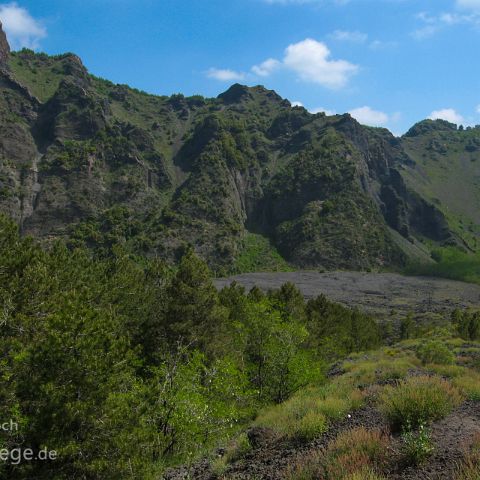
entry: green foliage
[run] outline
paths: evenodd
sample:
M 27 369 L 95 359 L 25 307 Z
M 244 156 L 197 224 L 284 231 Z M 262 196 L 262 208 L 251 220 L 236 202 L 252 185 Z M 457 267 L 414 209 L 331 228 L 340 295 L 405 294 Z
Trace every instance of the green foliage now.
M 403 340 L 411 338 L 415 336 L 415 332 L 416 328 L 415 322 L 411 313 L 410 312 L 407 316 L 402 318 L 400 322 L 400 339 Z
M 410 265 L 406 268 L 405 273 L 415 275 L 434 276 L 447 278 L 455 280 L 460 280 L 473 283 L 480 283 L 480 253 L 474 254 L 470 254 L 453 247 L 438 249 L 433 252 L 433 256 L 437 263 L 425 264 L 419 263 Z
M 51 462 L 1 464 L 0 478 L 39 479 L 89 478 L 106 480 L 131 476 L 148 479 L 157 478 L 166 466 L 192 459 L 233 434 L 262 406 L 283 402 L 303 388 L 323 381 L 327 353 L 311 346 L 322 344 L 321 331 L 310 331 L 306 305 L 300 292 L 291 283 L 267 295 L 255 290 L 247 295 L 242 288 L 233 285 L 219 292 L 212 286 L 211 273 L 203 262 L 189 249 L 174 270 L 157 260 L 139 262 L 118 245 L 112 243 L 109 255 L 94 257 L 85 249 L 68 250 L 62 243 L 54 243 L 49 250 L 43 250 L 29 238 L 19 238 L 17 226 L 0 216 L 0 299 L 2 303 L 0 339 L 0 366 L 3 382 L 0 388 L 0 406 L 3 413 L 19 421 L 22 430 L 15 436 L 0 432 L 0 442 L 8 448 L 18 445 L 38 449 L 47 446 L 58 453 L 53 476 Z M 339 418 L 361 401 L 357 391 L 341 389 L 318 402 L 314 395 L 293 397 L 294 412 L 288 422 L 294 435 L 310 438 L 324 430 L 330 421 Z M 350 312 L 344 308 L 338 309 L 322 300 L 330 321 Z M 126 211 L 111 211 L 112 224 L 122 223 Z M 328 333 L 334 341 L 345 338 L 343 330 L 331 328 Z M 351 348 L 361 348 L 365 343 L 353 341 Z M 295 414 L 303 403 L 304 415 Z M 309 412 L 309 404 L 316 404 L 315 410 Z M 358 335 L 354 329 L 347 334 Z M 321 321 L 318 309 L 316 321 Z
M 418 377 L 410 377 L 403 381 L 396 387 L 387 387 L 382 394 L 381 401 L 381 407 L 385 413 L 392 427 L 400 430 L 409 426 L 409 428 L 417 428 L 424 423 L 439 419 L 445 416 L 456 406 L 461 402 L 462 397 L 458 390 L 447 381 L 436 377 L 420 376 Z
M 433 363 L 443 365 L 449 365 L 454 363 L 455 357 L 451 350 L 444 343 L 439 340 L 430 340 L 420 345 L 417 351 L 417 355 L 424 365 L 428 363 Z
M 256 420 L 257 425 L 274 430 L 278 435 L 290 438 L 300 438 L 309 440 L 319 436 L 327 430 L 329 424 L 344 417 L 347 413 L 360 407 L 363 403 L 363 396 L 354 386 L 340 382 L 334 382 L 330 385 L 321 387 L 311 387 L 302 389 L 285 402 L 279 405 L 265 409 Z
M 308 327 L 312 334 L 309 341 L 311 346 L 320 350 L 325 357 L 330 358 L 341 357 L 351 352 L 371 349 L 377 347 L 380 343 L 381 339 L 379 326 L 372 317 L 356 310 L 349 310 L 342 306 L 328 301 L 325 296 L 321 295 L 315 299 L 309 301 L 306 307 Z
M 260 235 L 251 233 L 247 233 L 244 240 L 243 248 L 235 261 L 233 269 L 234 273 L 240 273 L 264 271 L 291 271 L 292 268 L 277 251 L 275 247 L 271 245 L 268 239 Z
M 452 322 L 456 328 L 458 333 L 463 339 L 468 340 L 480 340 L 480 312 L 474 312 L 455 310 L 452 314 Z
M 413 465 L 418 465 L 424 462 L 432 454 L 434 450 L 428 429 L 423 423 L 420 423 L 417 431 L 412 430 L 408 422 L 402 434 L 402 452 L 407 463 Z

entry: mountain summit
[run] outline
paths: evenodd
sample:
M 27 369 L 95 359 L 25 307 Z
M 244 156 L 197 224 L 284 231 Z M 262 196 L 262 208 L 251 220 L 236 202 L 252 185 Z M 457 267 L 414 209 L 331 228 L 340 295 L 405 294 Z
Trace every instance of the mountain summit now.
M 313 115 L 261 86 L 251 87 L 236 84 L 215 99 L 178 95 L 159 97 L 93 77 L 74 54 L 50 56 L 25 50 L 8 54 L 8 45 L 4 39 L 1 58 L 8 59 L 9 72 L 1 72 L 0 92 L 0 210 L 17 220 L 23 232 L 47 241 L 61 236 L 72 245 L 85 245 L 106 252 L 118 243 L 136 253 L 174 259 L 191 246 L 219 273 L 243 268 L 240 263 L 246 261 L 264 269 L 263 257 L 281 258 L 300 268 L 343 268 L 364 269 L 403 264 L 410 258 L 429 260 L 429 252 L 434 246 L 456 245 L 466 250 L 476 250 L 479 236 L 475 190 L 478 177 L 480 129 L 457 130 L 455 125 L 428 121 L 417 125 L 403 139 L 396 138 L 386 129 L 364 127 L 349 115 Z M 462 202 L 447 193 L 451 186 L 444 174 L 463 177 Z M 471 195 L 470 205 L 464 196 Z

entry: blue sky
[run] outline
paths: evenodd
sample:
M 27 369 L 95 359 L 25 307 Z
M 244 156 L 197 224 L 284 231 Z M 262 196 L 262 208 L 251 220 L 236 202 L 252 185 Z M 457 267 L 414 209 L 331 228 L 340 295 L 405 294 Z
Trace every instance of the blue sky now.
M 363 123 L 385 126 L 397 134 L 405 132 L 413 123 L 427 117 L 438 117 L 464 124 L 480 124 L 480 0 L 67 0 L 25 0 L 14 3 L 0 1 L 0 17 L 14 48 L 26 46 L 52 54 L 71 51 L 79 55 L 93 74 L 158 94 L 182 93 L 216 96 L 236 81 L 250 85 L 262 84 L 294 102 L 299 102 L 311 111 L 349 112 Z

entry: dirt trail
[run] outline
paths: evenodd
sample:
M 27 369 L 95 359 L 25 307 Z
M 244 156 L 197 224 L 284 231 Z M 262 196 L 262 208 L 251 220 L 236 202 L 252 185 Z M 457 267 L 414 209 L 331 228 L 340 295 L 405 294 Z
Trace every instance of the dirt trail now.
M 239 284 L 245 286 L 248 290 L 255 285 L 264 290 L 279 288 L 283 283 L 290 282 L 295 283 L 306 298 L 311 298 L 323 293 L 330 299 L 352 307 L 357 307 L 370 313 L 382 315 L 395 311 L 401 314 L 413 311 L 419 313 L 436 312 L 440 313 L 450 311 L 455 308 L 462 308 L 474 306 L 480 306 L 480 285 L 471 284 L 445 279 L 425 277 L 412 277 L 389 273 L 336 272 L 324 273 L 299 271 L 297 272 L 262 273 L 249 273 L 215 280 L 215 285 L 220 288 L 234 281 Z

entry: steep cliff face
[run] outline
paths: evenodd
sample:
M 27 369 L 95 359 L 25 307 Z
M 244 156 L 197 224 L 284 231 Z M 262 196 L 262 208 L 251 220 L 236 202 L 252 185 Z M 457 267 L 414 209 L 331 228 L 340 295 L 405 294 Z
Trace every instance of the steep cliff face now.
M 10 52 L 10 48 L 6 35 L 3 30 L 3 26 L 0 20 L 0 68 L 4 67 L 6 65 Z
M 348 115 L 328 117 L 323 114 L 313 115 L 264 88 L 235 85 L 214 100 L 201 97 L 158 97 L 90 76 L 77 56 L 69 54 L 53 57 L 24 50 L 10 54 L 7 71 L 0 72 L 0 209 L 16 219 L 24 232 L 47 240 L 64 236 L 72 245 L 81 244 L 106 251 L 119 242 L 136 253 L 174 258 L 190 244 L 216 269 L 229 270 L 245 247 L 245 236 L 250 233 L 265 236 L 289 262 L 302 267 L 363 268 L 403 263 L 407 257 L 394 229 L 410 243 L 427 239 L 432 242 L 453 243 L 460 241 L 452 232 L 442 211 L 411 188 L 402 172 L 416 164 L 400 142 L 386 130 L 363 127 Z

